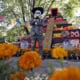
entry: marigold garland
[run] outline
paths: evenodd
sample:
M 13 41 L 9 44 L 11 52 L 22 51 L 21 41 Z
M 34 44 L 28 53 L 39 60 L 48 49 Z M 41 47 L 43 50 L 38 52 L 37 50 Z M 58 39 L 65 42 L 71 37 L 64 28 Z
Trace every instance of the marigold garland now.
M 27 51 L 29 52 L 25 52 L 19 59 L 19 67 L 25 70 L 31 70 L 33 68 L 37 68 L 41 66 L 42 60 L 40 55 L 35 51 Z
M 76 67 L 70 66 L 70 67 L 57 71 L 56 71 L 47 79 L 50 80 L 80 80 L 80 69 Z
M 67 56 L 68 55 L 68 51 L 63 48 L 59 46 L 57 47 L 56 47 L 52 49 L 52 53 L 51 54 L 53 58 L 63 58 Z
M 7 43 L 3 43 L 1 44 L 0 45 L 0 58 L 4 58 L 4 57 L 8 58 L 16 54 L 19 49 L 16 45 L 11 44 Z

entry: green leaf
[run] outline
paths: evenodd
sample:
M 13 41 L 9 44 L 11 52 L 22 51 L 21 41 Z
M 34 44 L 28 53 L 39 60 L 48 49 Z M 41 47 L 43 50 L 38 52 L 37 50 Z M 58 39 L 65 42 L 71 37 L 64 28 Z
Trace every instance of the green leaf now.
M 64 66 L 63 58 L 60 58 L 59 61 L 62 69 Z
M 48 61 L 48 67 L 50 71 L 50 75 L 51 74 L 55 71 L 54 67 L 50 61 Z

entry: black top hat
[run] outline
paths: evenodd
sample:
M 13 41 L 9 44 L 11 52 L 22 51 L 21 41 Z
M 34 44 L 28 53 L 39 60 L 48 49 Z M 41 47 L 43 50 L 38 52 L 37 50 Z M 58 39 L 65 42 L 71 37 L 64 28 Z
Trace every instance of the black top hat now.
M 44 9 L 42 7 L 36 7 L 32 9 L 32 13 L 34 14 L 36 10 L 42 11 L 41 12 L 42 15 L 44 11 Z

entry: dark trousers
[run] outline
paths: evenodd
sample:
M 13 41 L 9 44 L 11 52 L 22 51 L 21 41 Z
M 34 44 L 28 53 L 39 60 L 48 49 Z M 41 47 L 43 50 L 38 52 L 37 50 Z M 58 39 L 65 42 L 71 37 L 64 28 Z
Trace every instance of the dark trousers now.
M 31 49 L 34 50 L 35 50 L 36 46 L 36 41 L 38 41 L 39 47 L 39 52 L 42 56 L 43 52 L 43 46 L 42 48 L 43 36 L 41 35 L 35 35 L 33 36 L 32 37 L 32 45 Z

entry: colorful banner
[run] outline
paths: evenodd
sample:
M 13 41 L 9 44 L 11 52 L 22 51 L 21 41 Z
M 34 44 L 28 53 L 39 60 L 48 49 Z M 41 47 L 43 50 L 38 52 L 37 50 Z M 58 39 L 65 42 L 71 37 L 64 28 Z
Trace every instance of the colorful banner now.
M 72 30 L 60 31 L 53 31 L 53 38 L 67 38 L 71 39 L 80 38 L 80 29 L 74 29 L 76 30 Z
M 60 44 L 62 47 L 67 48 L 80 48 L 80 30 L 78 29 L 74 30 L 70 30 L 64 31 L 53 31 L 53 36 L 52 43 L 52 47 L 56 44 Z
M 10 23 L 13 24 L 17 23 L 16 22 L 16 20 L 15 19 L 11 19 Z

